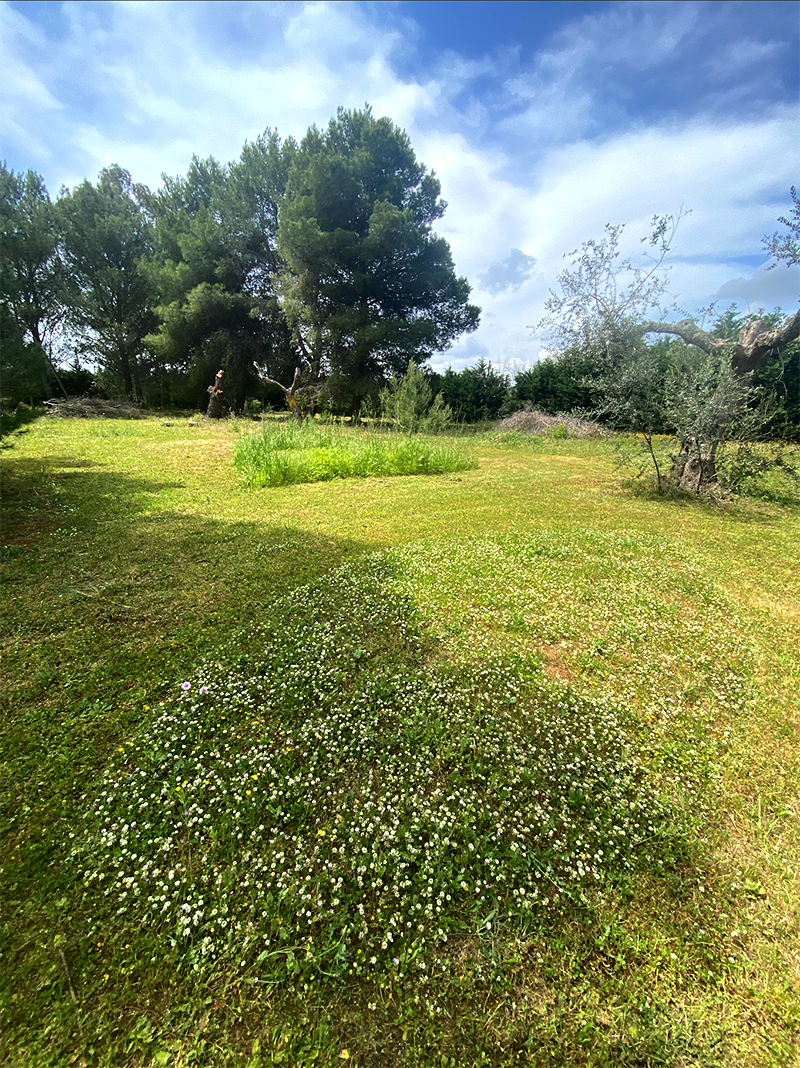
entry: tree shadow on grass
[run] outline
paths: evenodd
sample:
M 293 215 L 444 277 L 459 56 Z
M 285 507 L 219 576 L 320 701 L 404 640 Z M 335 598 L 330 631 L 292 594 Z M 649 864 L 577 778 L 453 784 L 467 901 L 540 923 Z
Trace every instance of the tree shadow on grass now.
M 300 584 L 313 584 L 321 575 L 364 550 L 360 542 L 313 533 L 287 525 L 154 510 L 158 495 L 181 484 L 137 477 L 66 457 L 16 461 L 4 481 L 3 567 L 4 574 L 2 727 L 0 749 L 10 851 L 25 846 L 28 863 L 38 868 L 51 857 L 51 824 L 62 816 L 66 800 L 82 794 L 87 782 L 103 766 L 111 747 L 148 719 L 149 708 L 219 649 L 241 634 L 244 652 L 248 627 L 264 617 L 273 601 Z M 23 805 L 36 814 L 20 820 Z
M 0 707 L 5 724 L 0 753 L 16 765 L 39 765 L 65 737 L 70 709 L 103 706 L 107 711 L 93 719 L 112 722 L 111 706 L 154 700 L 183 673 L 268 611 L 270 602 L 294 586 L 313 581 L 364 548 L 358 541 L 307 532 L 291 526 L 151 510 L 158 493 L 176 486 L 55 457 L 16 464 L 0 489 L 3 506 L 0 521 L 0 572 L 7 592 L 2 609 L 5 634 Z M 101 746 L 98 723 L 89 732 Z
M 800 504 L 800 496 L 792 486 L 784 492 L 767 490 L 751 495 L 731 495 L 722 490 L 717 494 L 709 493 L 690 493 L 667 486 L 659 491 L 654 482 L 630 478 L 621 481 L 620 490 L 622 495 L 662 506 L 679 514 L 688 511 L 697 514 L 724 518 L 734 523 L 768 526 L 780 523 L 786 518 L 786 512 Z

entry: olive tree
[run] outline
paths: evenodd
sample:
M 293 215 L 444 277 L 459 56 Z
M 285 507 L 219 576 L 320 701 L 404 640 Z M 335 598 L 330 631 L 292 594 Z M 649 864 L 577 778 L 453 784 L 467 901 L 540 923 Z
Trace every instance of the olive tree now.
M 745 322 L 736 336 L 717 336 L 688 317 L 672 322 L 667 320 L 668 275 L 666 266 L 681 214 L 653 217 L 651 234 L 643 239 L 651 251 L 643 266 L 620 254 L 621 226 L 607 226 L 604 239 L 588 241 L 569 255 L 571 265 L 558 276 L 559 290 L 550 292 L 545 317 L 536 328 L 548 327 L 555 352 L 585 352 L 596 369 L 589 380 L 599 394 L 598 409 L 614 426 L 644 435 L 653 458 L 652 435 L 659 425 L 672 427 L 680 445 L 667 479 L 676 487 L 696 492 L 717 480 L 716 453 L 719 446 L 742 429 L 756 430 L 752 412 L 758 409 L 751 378 L 770 355 L 787 349 L 800 335 L 800 310 L 776 326 L 758 317 Z M 695 351 L 696 356 L 659 380 L 645 338 L 652 334 L 678 337 Z

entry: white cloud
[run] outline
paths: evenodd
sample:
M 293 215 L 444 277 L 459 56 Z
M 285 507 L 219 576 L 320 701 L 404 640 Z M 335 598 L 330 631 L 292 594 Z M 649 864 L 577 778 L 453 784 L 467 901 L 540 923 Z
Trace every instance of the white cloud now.
M 497 296 L 477 290 L 476 298 L 486 311 L 477 338 L 487 345 L 493 358 L 529 359 L 540 344 L 526 327 L 542 318 L 547 292 L 564 266 L 563 255 L 591 238 L 602 238 L 604 223 L 627 222 L 623 252 L 636 255 L 641 249 L 640 238 L 648 233 L 651 216 L 681 207 L 692 211 L 677 232 L 671 290 L 682 306 L 698 307 L 715 299 L 747 299 L 755 303 L 790 305 L 786 282 L 780 289 L 772 273 L 750 286 L 733 257 L 760 254 L 762 235 L 773 228 L 777 212 L 769 191 L 777 186 L 787 190 L 792 180 L 792 146 L 797 135 L 795 115 L 788 109 L 781 109 L 766 123 L 717 126 L 695 123 L 686 126 L 632 131 L 602 143 L 583 142 L 546 153 L 528 187 L 500 184 L 498 199 L 492 198 L 491 177 L 482 180 L 482 197 L 487 206 L 480 230 L 491 233 L 496 210 L 501 220 L 500 232 L 515 233 L 518 246 L 537 258 L 537 280 L 522 287 L 518 293 Z M 474 216 L 455 202 L 451 227 L 454 247 L 475 229 Z M 472 262 L 480 249 L 493 261 L 491 241 L 473 247 Z M 485 269 L 473 269 L 469 276 L 474 282 Z
M 52 157 L 42 127 L 36 128 L 28 121 L 31 112 L 43 115 L 63 109 L 64 105 L 54 96 L 42 78 L 14 47 L 14 42 L 19 41 L 29 48 L 40 50 L 44 43 L 41 32 L 18 12 L 6 5 L 0 8 L 0 67 L 3 71 L 3 89 L 0 113 L 5 134 L 4 145 L 12 142 L 18 145 L 30 160 L 49 161 Z
M 312 122 L 323 126 L 339 106 L 360 107 L 367 101 L 407 130 L 419 158 L 439 175 L 449 208 L 437 229 L 450 241 L 457 270 L 468 277 L 484 310 L 482 326 L 436 362 L 441 366 L 486 355 L 495 360 L 535 361 L 542 345 L 527 328 L 541 317 L 547 293 L 563 266 L 562 254 L 602 234 L 605 222 L 626 222 L 626 248 L 636 252 L 653 213 L 691 209 L 677 236 L 674 290 L 684 304 L 703 303 L 718 294 L 775 292 L 777 272 L 747 280 L 737 257 L 760 253 L 762 234 L 773 231 L 794 177 L 798 126 L 794 107 L 773 103 L 748 119 L 718 116 L 722 74 L 702 71 L 711 114 L 694 100 L 692 113 L 676 110 L 657 119 L 626 115 L 623 97 L 637 79 L 675 67 L 688 80 L 695 68 L 680 68 L 682 51 L 701 49 L 730 13 L 697 4 L 622 4 L 568 25 L 525 70 L 513 48 L 473 62 L 444 52 L 437 63 L 414 77 L 397 73 L 413 42 L 403 19 L 379 20 L 372 8 L 353 3 L 211 3 L 67 3 L 59 26 L 41 25 L 6 3 L 2 9 L 6 94 L 4 148 L 11 166 L 41 169 L 51 190 L 96 175 L 100 168 L 116 161 L 153 187 L 163 173 L 184 173 L 192 154 L 230 160 L 268 125 L 299 138 Z M 536 260 L 536 274 L 513 289 L 497 292 L 480 278 L 512 249 Z M 774 54 L 771 43 L 724 39 L 717 53 L 744 70 L 760 66 L 753 57 Z

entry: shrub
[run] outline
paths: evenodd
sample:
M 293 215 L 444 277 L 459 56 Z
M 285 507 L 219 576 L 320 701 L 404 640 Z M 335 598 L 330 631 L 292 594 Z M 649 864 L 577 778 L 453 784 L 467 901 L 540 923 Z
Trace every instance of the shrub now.
M 391 420 L 398 429 L 407 433 L 422 431 L 430 433 L 441 433 L 453 424 L 453 414 L 451 408 L 445 402 L 442 394 L 438 392 L 432 402 L 432 389 L 422 370 L 411 360 L 406 374 L 402 379 L 396 378 L 382 391 L 380 397 L 381 411 L 385 419 Z

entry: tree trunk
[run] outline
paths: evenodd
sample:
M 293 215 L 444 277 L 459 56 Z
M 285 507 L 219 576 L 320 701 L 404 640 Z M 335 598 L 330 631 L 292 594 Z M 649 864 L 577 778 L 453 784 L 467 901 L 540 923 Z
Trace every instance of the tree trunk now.
M 693 438 L 681 443 L 681 447 L 671 469 L 669 479 L 676 488 L 697 494 L 703 486 L 715 484 L 717 480 L 715 461 L 716 443 L 704 443 Z
M 224 411 L 224 398 L 222 384 L 223 371 L 221 369 L 217 374 L 213 385 L 208 387 L 209 398 L 209 402 L 206 414 L 208 418 L 222 418 Z
M 715 352 L 726 351 L 730 354 L 733 366 L 741 375 L 757 371 L 769 353 L 784 350 L 800 336 L 800 309 L 786 319 L 782 325 L 775 329 L 765 329 L 762 320 L 754 320 L 743 327 L 736 341 L 717 338 L 701 328 L 691 319 L 685 319 L 676 323 L 646 322 L 642 325 L 643 333 L 666 333 L 681 337 L 686 343 L 691 344 L 710 354 Z
M 298 406 L 295 394 L 300 386 L 301 376 L 300 367 L 296 368 L 293 381 L 291 387 L 285 387 L 279 382 L 268 377 L 265 371 L 264 372 L 254 360 L 253 364 L 260 379 L 267 384 L 278 387 L 284 393 L 287 404 L 294 419 L 298 422 L 302 423 L 303 417 L 302 413 Z
M 135 401 L 130 360 L 127 352 L 123 349 L 120 353 L 122 377 L 123 379 L 123 388 L 126 399 Z

